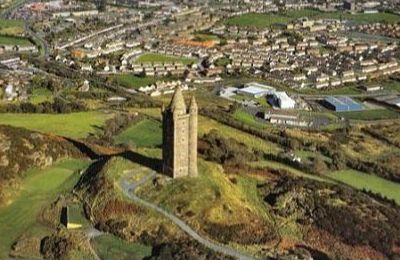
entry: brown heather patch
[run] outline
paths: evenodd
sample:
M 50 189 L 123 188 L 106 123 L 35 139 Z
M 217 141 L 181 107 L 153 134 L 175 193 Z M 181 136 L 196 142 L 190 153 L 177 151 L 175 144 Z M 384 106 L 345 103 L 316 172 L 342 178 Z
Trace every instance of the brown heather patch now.
M 376 260 L 387 259 L 387 257 L 381 253 L 367 246 L 351 246 L 344 243 L 338 238 L 323 230 L 315 227 L 311 227 L 305 235 L 304 240 L 308 244 L 312 247 L 317 248 L 321 251 L 330 252 L 329 256 L 335 259 L 341 258 L 359 260 L 372 259 Z

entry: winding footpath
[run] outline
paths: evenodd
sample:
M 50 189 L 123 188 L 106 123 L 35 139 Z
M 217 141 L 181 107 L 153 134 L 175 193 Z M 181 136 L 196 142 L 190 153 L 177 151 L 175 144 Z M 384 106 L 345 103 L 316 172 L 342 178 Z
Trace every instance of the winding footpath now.
M 191 237 L 206 247 L 222 254 L 233 257 L 237 259 L 243 260 L 247 260 L 254 259 L 253 257 L 246 255 L 231 248 L 223 245 L 218 244 L 202 237 L 194 230 L 183 221 L 169 212 L 155 204 L 142 199 L 137 196 L 134 192 L 137 187 L 145 183 L 150 180 L 154 179 L 157 173 L 153 173 L 148 175 L 139 181 L 135 183 L 130 183 L 125 179 L 121 177 L 120 181 L 120 185 L 125 195 L 135 202 L 140 204 L 146 207 L 156 211 L 169 219 Z

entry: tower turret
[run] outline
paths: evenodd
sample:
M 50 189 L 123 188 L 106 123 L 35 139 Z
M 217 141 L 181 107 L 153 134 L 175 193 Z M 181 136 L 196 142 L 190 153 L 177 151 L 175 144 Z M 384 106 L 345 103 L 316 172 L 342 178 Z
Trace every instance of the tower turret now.
M 197 153 L 198 131 L 198 108 L 196 100 L 194 96 L 192 96 L 189 107 L 189 116 L 190 114 L 189 121 L 189 176 L 197 176 L 198 174 L 197 159 Z
M 179 86 L 178 86 L 175 91 L 173 97 L 169 106 L 169 108 L 174 115 L 181 115 L 186 114 L 186 106 L 181 89 Z

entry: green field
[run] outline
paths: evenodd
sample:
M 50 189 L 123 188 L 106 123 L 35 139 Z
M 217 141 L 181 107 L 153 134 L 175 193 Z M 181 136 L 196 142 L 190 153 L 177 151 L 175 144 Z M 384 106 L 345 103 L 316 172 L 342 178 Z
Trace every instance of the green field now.
M 196 59 L 179 57 L 163 55 L 161 54 L 148 53 L 140 56 L 140 57 L 134 62 L 139 64 L 142 63 L 147 63 L 160 62 L 165 63 L 178 62 L 188 65 L 186 64 L 191 64 L 196 62 L 197 61 Z
M 268 27 L 277 24 L 286 24 L 291 21 L 303 17 L 307 17 L 317 19 L 321 18 L 334 19 L 342 19 L 351 21 L 355 23 L 373 23 L 377 22 L 394 23 L 398 22 L 400 20 L 400 16 L 395 14 L 386 13 L 368 14 L 360 13 L 362 14 L 354 14 L 339 12 L 323 12 L 315 10 L 308 9 L 299 10 L 291 11 L 285 13 L 279 14 L 266 14 L 250 13 L 232 17 L 227 19 L 224 24 L 231 25 L 241 26 Z
M 400 206 L 400 184 L 392 182 L 376 176 L 352 170 L 348 170 L 344 171 L 337 171 L 329 174 L 328 176 L 333 179 L 347 184 L 354 187 L 358 189 L 365 189 L 373 192 L 378 193 L 390 199 L 394 199 Z
M 14 45 L 25 46 L 34 45 L 26 38 L 19 37 L 13 36 L 1 36 L 0 34 L 0 45 Z
M 8 113 L 0 114 L 0 124 L 21 127 L 46 133 L 51 133 L 73 138 L 83 138 L 87 137 L 89 133 L 95 133 L 98 127 L 102 126 L 106 120 L 110 118 L 113 115 L 97 112 L 78 112 L 80 113 L 58 114 L 22 114 Z
M 147 246 L 137 243 L 131 243 L 120 239 L 111 235 L 106 234 L 96 238 L 92 241 L 94 249 L 98 255 L 101 259 L 120 259 L 118 260 L 127 259 L 135 260 L 138 259 L 142 259 L 146 257 L 151 255 L 151 247 Z
M 356 111 L 352 112 L 342 112 L 334 113 L 338 116 L 346 118 L 350 120 L 361 120 L 365 121 L 378 120 L 397 119 L 400 118 L 400 113 L 391 110 L 383 109 L 377 109 L 373 110 Z
M 0 258 L 4 259 L 7 255 L 12 244 L 19 236 L 26 232 L 30 233 L 35 236 L 47 233 L 46 228 L 36 222 L 37 216 L 43 207 L 50 203 L 61 193 L 69 190 L 73 188 L 79 178 L 79 174 L 72 174 L 77 171 L 84 168 L 88 165 L 88 161 L 74 160 L 66 160 L 58 163 L 53 166 L 43 169 L 33 169 L 26 172 L 26 177 L 21 184 L 21 191 L 16 194 L 12 203 L 7 206 L 0 209 L 0 228 L 1 232 L 0 239 Z
M 4 19 L 0 19 L 0 35 L 21 35 L 24 31 L 24 22 L 21 20 L 14 20 Z
M 30 102 L 34 104 L 38 104 L 46 101 L 51 102 L 53 101 L 53 95 L 51 91 L 45 88 L 34 88 L 31 95 Z
M 162 144 L 162 137 L 161 124 L 157 121 L 153 120 L 145 119 L 128 128 L 117 136 L 114 140 L 119 144 L 123 143 L 128 144 L 133 144 L 139 146 L 148 147 L 152 147 L 157 146 Z
M 154 83 L 160 80 L 166 80 L 169 78 L 163 77 L 142 77 L 136 76 L 132 74 L 118 74 L 112 77 L 118 84 L 119 84 L 125 87 L 130 88 L 137 89 L 143 86 L 146 86 Z
M 239 109 L 233 114 L 233 118 L 243 123 L 252 127 L 259 128 L 261 128 L 262 129 L 267 127 L 267 125 L 265 122 L 264 124 L 260 122 L 256 121 L 256 120 L 253 115 L 252 115 L 245 111 L 241 109 Z

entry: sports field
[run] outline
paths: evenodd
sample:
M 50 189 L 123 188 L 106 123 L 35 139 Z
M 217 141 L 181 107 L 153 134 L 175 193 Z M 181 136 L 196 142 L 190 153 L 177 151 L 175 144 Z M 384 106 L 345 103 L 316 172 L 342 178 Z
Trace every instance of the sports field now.
M 79 113 L 59 114 L 31 114 L 9 113 L 0 114 L 0 124 L 26 128 L 30 130 L 35 130 L 40 132 L 49 133 L 74 138 L 83 138 L 87 137 L 89 133 L 95 133 L 98 127 L 102 126 L 106 120 L 112 117 L 112 114 L 106 114 L 99 112 L 77 112 Z
M 388 13 L 364 14 L 365 13 L 358 14 L 354 14 L 339 12 L 323 12 L 315 10 L 307 9 L 290 11 L 280 14 L 266 14 L 250 13 L 232 17 L 227 19 L 224 24 L 230 25 L 262 27 L 269 27 L 273 25 L 280 24 L 286 24 L 291 21 L 303 17 L 307 17 L 317 19 L 321 18 L 334 19 L 339 19 L 348 20 L 358 24 L 363 23 L 373 23 L 377 22 L 392 23 L 397 23 L 400 19 L 400 15 Z
M 39 236 L 47 233 L 46 228 L 37 223 L 37 216 L 43 207 L 51 203 L 60 193 L 71 190 L 79 178 L 79 173 L 73 174 L 78 170 L 85 168 L 89 163 L 85 161 L 68 159 L 60 162 L 50 167 L 43 169 L 33 169 L 26 172 L 26 178 L 22 181 L 20 190 L 9 205 L 0 209 L 0 259 L 5 259 L 13 242 L 21 235 L 26 232 Z

